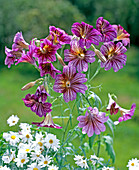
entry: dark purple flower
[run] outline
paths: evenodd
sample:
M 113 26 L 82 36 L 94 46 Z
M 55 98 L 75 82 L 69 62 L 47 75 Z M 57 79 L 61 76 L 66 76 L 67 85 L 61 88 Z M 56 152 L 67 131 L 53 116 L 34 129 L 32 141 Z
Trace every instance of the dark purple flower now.
M 14 61 L 15 62 L 21 57 L 22 53 L 22 51 L 17 49 L 12 49 L 12 50 L 7 48 L 6 46 L 5 48 L 5 52 L 7 56 L 6 55 L 5 64 L 6 66 L 7 64 L 9 69 L 13 63 L 14 65 Z
M 96 29 L 101 33 L 102 41 L 103 42 L 107 42 L 111 40 L 114 40 L 115 37 L 116 39 L 117 35 L 116 31 L 112 26 L 107 20 L 103 19 L 103 17 L 99 17 L 97 20 L 96 25 Z
M 119 110 L 119 106 L 112 98 L 110 94 L 108 94 L 109 98 L 109 103 L 106 109 L 107 111 L 110 110 L 110 114 L 112 115 L 113 114 L 117 114 L 117 113 Z
M 130 37 L 129 39 L 130 35 L 121 25 L 113 25 L 113 29 L 114 27 L 117 33 L 117 38 L 116 36 L 115 41 L 123 40 L 122 41 L 122 43 L 125 45 L 123 46 L 127 46 L 129 44 L 130 46 Z
M 31 95 L 32 94 L 27 94 L 23 100 L 25 104 L 25 106 L 30 107 L 32 111 L 36 113 L 39 117 L 43 117 L 42 116 L 46 117 L 46 113 L 49 112 L 53 111 L 52 110 L 52 109 L 49 108 L 53 105 L 52 104 L 47 102 L 45 103 L 41 103 L 43 102 L 39 101 L 39 97 L 37 97 L 37 96 L 33 94 Z
M 87 80 L 88 79 L 84 77 L 87 75 L 80 73 L 76 73 L 76 68 L 74 67 L 64 66 L 63 69 L 63 74 L 60 74 L 56 76 L 55 83 L 53 87 L 54 91 L 58 92 L 59 93 L 63 93 L 63 97 L 65 101 L 65 102 L 69 102 L 71 99 L 71 101 L 75 99 L 76 99 L 76 93 L 79 92 L 85 94 L 85 90 L 87 90 L 87 86 L 81 83 L 85 83 Z
M 41 98 L 41 102 L 44 103 L 45 103 L 45 102 L 47 98 L 47 96 L 50 96 L 47 92 L 44 86 L 45 85 L 42 85 L 38 86 L 38 87 L 35 94 L 38 98 Z
M 61 45 L 68 44 L 69 44 L 71 40 L 71 36 L 68 35 L 65 31 L 60 29 L 61 28 L 57 28 L 54 26 L 50 26 L 49 28 L 50 32 L 50 36 L 49 34 L 48 39 L 52 40 L 53 44 L 58 45 L 59 45 L 60 49 L 61 47 Z
M 14 49 L 19 49 L 23 50 L 24 49 L 28 49 L 29 44 L 26 42 L 25 41 L 22 35 L 22 32 L 18 32 L 18 34 L 17 32 L 14 38 L 14 42 L 13 40 L 14 43 L 12 47 Z
M 46 74 L 50 74 L 52 77 L 53 78 L 55 79 L 56 75 L 56 73 L 61 73 L 61 71 L 57 70 L 52 64 L 52 63 L 47 61 L 47 62 L 40 63 L 39 65 L 40 71 L 40 75 L 43 76 Z
M 116 72 L 120 69 L 124 68 L 123 67 L 124 64 L 125 66 L 127 57 L 124 53 L 128 50 L 123 46 L 124 45 L 120 42 L 119 41 L 116 45 L 114 42 L 107 42 L 109 43 L 104 43 L 104 45 L 102 45 L 100 49 L 102 53 L 105 57 L 106 58 L 106 62 L 102 63 L 104 62 L 101 62 L 101 67 L 105 67 L 105 69 L 106 71 L 112 68 L 110 67 L 113 67 L 113 70 Z
M 118 121 L 120 122 L 125 121 L 129 119 L 131 119 L 131 118 L 134 114 L 136 106 L 136 105 L 137 104 L 133 103 L 130 110 L 124 109 L 120 107 L 119 109 L 122 116 L 123 117 L 119 117 Z
M 105 114 L 107 113 L 101 112 L 100 113 L 96 107 L 92 108 L 93 107 L 88 107 L 86 112 L 85 115 L 86 116 L 79 116 L 77 119 L 79 122 L 78 126 L 81 128 L 83 128 L 82 131 L 83 134 L 86 134 L 87 132 L 88 137 L 94 136 L 92 135 L 95 133 L 97 135 L 106 130 L 106 128 L 104 124 L 107 120 L 108 120 L 109 116 L 105 117 Z
M 66 49 L 64 52 L 64 56 L 65 56 L 64 60 L 65 62 L 69 62 L 68 64 L 69 66 L 73 66 L 77 68 L 78 72 L 82 72 L 82 71 L 86 72 L 88 69 L 88 63 L 91 63 L 95 61 L 94 55 L 95 57 L 95 52 L 88 50 L 88 51 L 80 47 L 79 42 L 79 40 L 78 42 L 75 38 L 73 41 L 72 39 L 70 46 L 71 44 L 71 46 L 70 50 Z
M 49 112 L 46 116 L 42 122 L 32 122 L 32 124 L 33 124 L 40 127 L 44 127 L 53 128 L 60 129 L 63 127 L 59 126 L 58 126 L 55 124 L 54 123 L 52 119 L 51 112 Z
M 83 22 L 81 22 L 81 24 L 77 22 L 76 24 L 75 22 L 72 26 L 72 30 L 71 28 L 72 33 L 76 35 L 77 37 L 81 37 L 80 38 L 79 42 L 81 47 L 84 48 L 85 45 L 87 47 L 85 48 L 90 48 L 90 47 L 92 43 L 96 45 L 99 45 L 100 40 L 101 42 L 101 36 L 100 38 L 101 33 L 95 29 L 94 30 L 93 26 L 90 25 Z
M 22 56 L 21 56 L 16 64 L 17 66 L 17 64 L 22 62 L 29 63 L 35 66 L 36 66 L 36 63 L 34 57 L 33 59 L 34 47 L 35 46 L 29 45 L 29 52 L 28 50 L 26 55 L 25 51 L 23 51 Z
M 47 60 L 49 60 L 53 62 L 54 61 L 56 61 L 56 56 L 55 56 L 57 48 L 57 47 L 58 46 L 54 45 L 53 44 L 50 40 L 46 39 L 44 39 L 40 41 L 40 45 L 38 48 L 36 45 L 34 52 L 34 57 L 37 58 L 38 58 L 39 63 L 47 62 Z

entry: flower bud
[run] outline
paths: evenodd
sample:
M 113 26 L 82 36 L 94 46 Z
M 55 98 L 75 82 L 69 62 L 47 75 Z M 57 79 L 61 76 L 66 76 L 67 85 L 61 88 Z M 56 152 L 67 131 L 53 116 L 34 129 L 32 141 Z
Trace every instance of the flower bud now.
M 95 53 L 98 58 L 104 63 L 106 62 L 106 58 L 105 57 L 99 50 L 95 49 Z
M 66 66 L 66 65 L 63 60 L 61 56 L 57 53 L 56 54 L 59 61 L 62 66 Z
M 36 81 L 32 82 L 30 82 L 24 86 L 23 86 L 21 90 L 23 91 L 29 89 L 35 85 Z

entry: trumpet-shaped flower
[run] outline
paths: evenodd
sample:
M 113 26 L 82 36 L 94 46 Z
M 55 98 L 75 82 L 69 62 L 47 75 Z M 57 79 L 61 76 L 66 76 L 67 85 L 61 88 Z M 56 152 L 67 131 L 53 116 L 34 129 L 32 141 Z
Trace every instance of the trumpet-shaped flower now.
M 63 70 L 63 74 L 60 74 L 56 76 L 55 83 L 53 87 L 54 91 L 55 91 L 59 93 L 63 93 L 63 97 L 65 101 L 65 102 L 69 102 L 71 100 L 72 102 L 72 100 L 76 99 L 76 93 L 79 92 L 85 94 L 85 90 L 87 90 L 87 86 L 81 83 L 83 83 L 87 81 L 87 78 L 85 78 L 85 74 L 80 73 L 76 73 L 76 68 L 74 67 L 64 66 Z
M 33 122 L 31 123 L 40 127 L 44 127 L 55 128 L 59 129 L 63 127 L 58 126 L 55 124 L 54 123 L 52 119 L 51 113 L 49 112 L 46 116 L 43 121 L 38 123 L 37 122 Z
M 105 69 L 106 71 L 112 68 L 110 67 L 113 67 L 113 69 L 116 73 L 119 69 L 121 69 L 124 67 L 122 66 L 126 64 L 126 60 L 127 56 L 124 54 L 127 50 L 123 45 L 121 42 L 119 42 L 116 44 L 113 42 L 107 42 L 109 43 L 104 43 L 104 45 L 102 45 L 100 51 L 101 49 L 102 54 L 105 56 L 106 60 L 107 61 L 103 63 L 102 61 L 101 63 L 101 67 L 105 67 Z
M 92 43 L 96 45 L 99 45 L 99 43 L 101 40 L 101 33 L 97 30 L 93 28 L 94 27 L 86 23 L 82 22 L 81 23 L 81 24 L 77 22 L 78 23 L 74 23 L 72 26 L 72 30 L 71 28 L 72 33 L 76 35 L 78 37 L 80 37 L 79 43 L 82 48 L 84 48 L 85 45 L 86 48 L 90 48 L 90 47 Z
M 49 60 L 53 62 L 54 61 L 56 61 L 56 55 L 55 57 L 56 51 L 58 48 L 55 44 L 54 46 L 53 44 L 50 40 L 46 39 L 42 39 L 40 42 L 40 46 L 39 47 L 37 46 L 35 47 L 34 52 L 34 57 L 37 58 L 39 63 L 47 62 L 47 60 Z
M 79 122 L 78 126 L 81 128 L 83 128 L 82 131 L 83 134 L 86 134 L 87 133 L 89 137 L 93 136 L 94 132 L 97 135 L 101 133 L 102 132 L 104 132 L 106 128 L 104 124 L 108 119 L 109 117 L 108 115 L 106 118 L 105 114 L 107 113 L 101 112 L 100 113 L 96 107 L 92 108 L 93 107 L 88 107 L 87 112 L 86 110 L 85 116 L 79 116 L 77 119 Z
M 110 94 L 108 94 L 109 98 L 109 103 L 106 109 L 107 111 L 110 110 L 110 114 L 112 115 L 113 114 L 117 114 L 118 110 L 119 110 L 119 106 L 112 98 Z
M 111 40 L 114 40 L 115 37 L 116 39 L 117 35 L 116 31 L 112 26 L 107 20 L 103 19 L 103 17 L 99 17 L 97 20 L 96 25 L 96 29 L 101 33 L 102 41 L 103 42 L 107 42 Z
M 22 49 L 20 50 L 24 49 L 28 49 L 29 44 L 25 41 L 23 37 L 22 32 L 17 32 L 14 38 L 14 42 L 13 40 L 14 44 L 12 46 L 13 49 Z
M 47 111 L 48 112 L 50 112 L 53 110 L 49 108 L 52 106 L 51 103 L 46 102 L 46 103 L 41 102 L 43 101 L 39 101 L 39 97 L 33 94 L 31 95 L 32 94 L 27 94 L 23 99 L 25 106 L 30 107 L 32 111 L 36 113 L 39 117 L 46 116 Z
M 126 46 L 129 44 L 130 46 L 130 37 L 129 39 L 130 35 L 121 25 L 113 25 L 113 29 L 114 27 L 117 32 L 117 37 L 113 40 L 118 41 L 120 41 L 121 40 L 125 47 Z
M 134 114 L 136 106 L 137 105 L 133 103 L 130 110 L 125 109 L 120 107 L 119 109 L 122 116 L 123 117 L 119 117 L 118 121 L 120 122 L 125 121 L 129 119 L 131 119 L 131 118 Z
M 66 49 L 64 52 L 64 56 L 65 56 L 64 60 L 65 62 L 69 62 L 68 64 L 69 66 L 73 66 L 77 68 L 78 72 L 82 72 L 82 71 L 86 72 L 88 69 L 88 63 L 91 63 L 95 61 L 95 52 L 88 50 L 88 51 L 83 48 L 80 47 L 79 42 L 78 40 L 74 39 L 73 41 L 72 39 L 70 46 L 71 44 L 71 46 L 70 50 Z
M 50 74 L 52 78 L 54 78 L 55 80 L 56 74 L 57 73 L 61 73 L 61 71 L 57 70 L 53 65 L 52 63 L 47 61 L 47 62 L 40 63 L 39 65 L 40 71 L 40 75 L 43 76 L 46 74 Z

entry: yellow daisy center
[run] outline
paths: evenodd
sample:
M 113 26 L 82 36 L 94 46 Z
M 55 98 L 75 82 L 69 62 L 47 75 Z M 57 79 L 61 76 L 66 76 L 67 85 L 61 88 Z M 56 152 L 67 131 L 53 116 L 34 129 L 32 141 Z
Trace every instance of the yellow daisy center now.
M 50 138 L 49 143 L 52 144 L 53 142 L 52 138 L 51 140 Z
M 43 143 L 42 142 L 38 142 L 39 147 L 40 146 L 43 146 Z
M 131 163 L 131 166 L 134 166 L 134 163 Z
M 27 133 L 26 138 L 30 138 L 30 135 L 28 134 Z
M 15 121 L 12 121 L 12 123 L 15 123 Z
M 11 139 L 15 139 L 16 137 L 17 136 L 13 135 L 12 134 Z
M 31 150 L 29 149 L 24 150 L 27 152 L 28 152 Z
M 33 170 L 38 170 L 38 168 L 33 168 Z
M 25 159 L 21 159 L 21 163 L 24 163 L 25 161 Z
M 48 164 L 48 161 L 44 161 L 44 164 Z

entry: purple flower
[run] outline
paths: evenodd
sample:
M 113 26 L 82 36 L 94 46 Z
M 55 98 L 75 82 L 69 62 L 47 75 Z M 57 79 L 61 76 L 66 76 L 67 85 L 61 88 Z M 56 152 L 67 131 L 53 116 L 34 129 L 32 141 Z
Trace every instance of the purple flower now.
M 33 59 L 34 47 L 35 46 L 29 45 L 29 50 L 26 55 L 25 51 L 23 51 L 22 55 L 16 64 L 17 65 L 19 63 L 24 62 L 29 63 L 35 66 L 36 66 L 36 63 L 34 57 Z
M 28 49 L 29 44 L 26 42 L 25 41 L 22 35 L 22 32 L 18 32 L 18 34 L 17 32 L 14 38 L 14 42 L 13 40 L 14 43 L 12 47 L 14 49 L 19 49 L 23 50 L 24 49 Z
M 75 39 L 73 41 L 72 39 L 70 46 L 71 44 L 71 46 L 70 50 L 66 49 L 64 52 L 64 56 L 65 56 L 64 60 L 65 62 L 69 62 L 68 64 L 69 66 L 73 66 L 77 68 L 78 72 L 82 72 L 82 71 L 86 72 L 88 69 L 88 63 L 91 63 L 95 61 L 94 55 L 95 57 L 95 52 L 89 50 L 87 51 L 84 49 L 80 47 L 79 43 L 80 42 Z
M 38 98 L 40 100 L 41 97 L 41 102 L 44 103 L 45 103 L 45 102 L 47 98 L 47 96 L 50 96 L 47 92 L 44 86 L 45 85 L 42 85 L 38 86 L 38 87 L 35 94 Z
M 111 24 L 106 20 L 102 18 L 104 17 L 99 17 L 97 20 L 96 25 L 96 29 L 101 33 L 102 41 L 103 42 L 107 42 L 111 40 L 115 40 L 113 39 L 117 37 L 117 35 L 116 30 L 111 26 L 113 25 L 109 25 Z
M 61 71 L 57 70 L 52 64 L 52 63 L 47 61 L 47 62 L 40 63 L 39 65 L 40 71 L 40 75 L 43 76 L 46 74 L 50 74 L 52 77 L 53 78 L 55 79 L 56 75 L 56 73 L 61 73 Z
M 79 122 L 78 126 L 81 128 L 83 128 L 82 131 L 83 134 L 86 134 L 87 132 L 88 137 L 94 136 L 92 135 L 95 133 L 97 135 L 106 130 L 106 128 L 104 124 L 107 120 L 108 120 L 109 116 L 105 117 L 105 114 L 107 113 L 101 112 L 100 113 L 96 107 L 92 108 L 93 107 L 88 107 L 86 112 L 85 115 L 86 116 L 79 116 L 77 119 Z
M 50 26 L 49 28 L 50 32 L 50 36 L 49 34 L 48 39 L 52 40 L 53 44 L 58 45 L 59 45 L 59 48 L 61 48 L 61 45 L 68 44 L 69 44 L 71 40 L 71 36 L 70 36 L 66 33 L 64 32 L 66 31 L 59 29 L 61 28 L 57 28 L 54 26 Z
M 38 58 L 39 63 L 47 62 L 47 60 L 49 60 L 53 62 L 54 61 L 56 61 L 56 56 L 55 56 L 57 48 L 57 47 L 58 46 L 54 45 L 53 44 L 50 40 L 46 39 L 42 39 L 40 42 L 40 47 L 38 47 L 36 46 L 34 50 L 34 57 L 37 58 Z
M 33 112 L 34 112 L 40 117 L 44 116 L 45 117 L 47 112 L 51 112 L 53 110 L 49 108 L 53 105 L 52 104 L 47 102 L 45 103 L 41 103 L 43 102 L 39 101 L 39 97 L 37 97 L 37 96 L 33 94 L 31 95 L 32 94 L 28 94 L 25 96 L 25 100 L 23 97 L 23 99 L 25 106 L 30 107 Z
M 22 53 L 22 51 L 17 49 L 12 49 L 12 50 L 7 48 L 6 46 L 5 48 L 5 52 L 7 56 L 6 55 L 5 64 L 6 66 L 7 64 L 9 69 L 13 63 L 14 65 L 14 61 L 15 62 L 21 57 Z
M 120 107 L 119 109 L 122 116 L 123 117 L 119 117 L 118 121 L 120 122 L 125 121 L 129 119 L 131 119 L 131 118 L 134 114 L 136 106 L 137 105 L 133 103 L 130 110 L 125 109 Z
M 87 80 L 87 78 L 85 78 L 85 74 L 80 73 L 76 73 L 76 68 L 74 67 L 64 66 L 63 69 L 63 74 L 60 74 L 56 76 L 55 83 L 53 87 L 54 91 L 55 91 L 59 93 L 63 93 L 63 97 L 65 101 L 65 102 L 69 102 L 71 99 L 71 101 L 75 99 L 76 99 L 76 93 L 79 92 L 85 94 L 85 90 L 87 90 L 87 86 L 81 83 L 85 83 Z
M 110 94 L 108 94 L 109 98 L 109 103 L 106 109 L 106 111 L 110 110 L 110 114 L 112 115 L 113 114 L 117 114 L 117 113 L 119 110 L 119 106 L 112 98 Z
M 130 46 L 130 37 L 129 39 L 130 35 L 121 25 L 113 25 L 113 29 L 114 27 L 117 33 L 117 38 L 116 36 L 115 41 L 123 40 L 122 41 L 122 43 L 125 45 L 123 46 L 127 46 L 129 44 Z
M 90 47 L 92 43 L 96 45 L 99 45 L 100 40 L 101 42 L 101 36 L 100 38 L 101 33 L 95 29 L 94 30 L 93 26 L 90 25 L 83 22 L 81 22 L 81 24 L 77 22 L 78 23 L 74 23 L 72 26 L 72 30 L 71 28 L 72 33 L 76 35 L 78 37 L 80 37 L 79 43 L 82 48 L 84 48 L 85 45 L 87 47 L 85 48 L 90 48 Z
M 105 67 L 105 69 L 106 71 L 110 69 L 111 69 L 112 66 L 114 68 L 112 69 L 116 72 L 120 69 L 121 69 L 124 67 L 122 66 L 126 64 L 126 60 L 127 56 L 124 54 L 127 50 L 123 45 L 121 42 L 119 42 L 116 44 L 113 42 L 107 42 L 109 43 L 104 43 L 104 45 L 102 45 L 100 49 L 102 53 L 105 57 L 106 58 L 106 62 L 102 63 L 104 62 L 101 62 L 101 67 Z
M 42 122 L 32 122 L 32 124 L 33 124 L 40 127 L 44 127 L 53 128 L 60 129 L 63 127 L 59 126 L 58 126 L 55 124 L 54 123 L 52 119 L 51 112 L 49 112 L 46 116 Z

